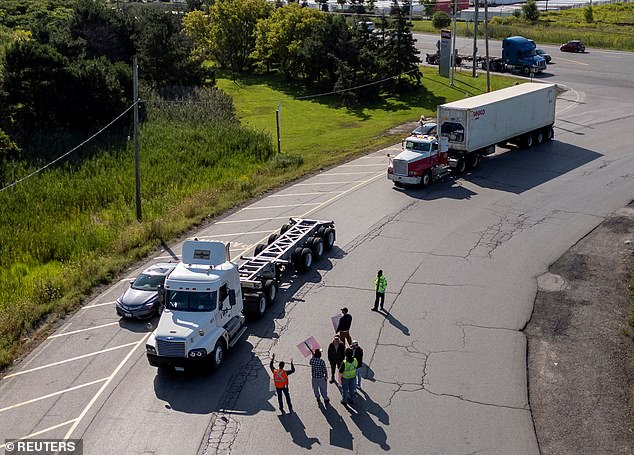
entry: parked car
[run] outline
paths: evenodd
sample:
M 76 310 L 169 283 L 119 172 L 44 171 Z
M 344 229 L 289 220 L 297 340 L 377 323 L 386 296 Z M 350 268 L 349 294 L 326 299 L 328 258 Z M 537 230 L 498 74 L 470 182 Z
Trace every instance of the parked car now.
M 585 45 L 579 40 L 572 40 L 560 46 L 560 50 L 564 52 L 585 52 Z
M 433 122 L 428 122 L 418 126 L 410 133 L 413 135 L 436 135 L 436 132 L 437 124 Z
M 552 59 L 551 55 L 545 52 L 544 50 L 540 49 L 535 49 L 536 54 L 539 55 L 544 58 L 547 64 L 551 64 L 550 63 Z
M 125 318 L 138 318 L 142 319 L 152 317 L 161 312 L 158 295 L 158 286 L 164 285 L 166 277 L 175 267 L 177 263 L 159 263 L 146 268 L 135 280 L 130 283 L 130 287 L 116 300 L 116 310 L 118 315 Z

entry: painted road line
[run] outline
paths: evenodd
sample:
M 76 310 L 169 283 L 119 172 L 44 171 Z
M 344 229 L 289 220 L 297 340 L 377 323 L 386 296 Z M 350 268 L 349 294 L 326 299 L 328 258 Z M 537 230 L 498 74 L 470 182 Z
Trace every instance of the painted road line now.
M 114 322 L 92 327 L 66 332 L 61 333 L 50 336 L 47 338 L 51 339 L 74 334 L 88 331 L 105 327 L 107 327 L 115 325 L 119 325 L 119 321 L 115 322 Z
M 26 401 L 2 408 L 0 408 L 0 413 L 9 410 L 13 409 L 29 404 L 49 398 L 69 392 L 100 383 L 107 380 L 109 378 L 103 378 L 98 380 L 78 385 L 42 396 Z
M 276 194 L 268 196 L 269 198 L 286 197 L 312 196 L 313 195 L 323 195 L 328 194 L 339 193 L 342 191 L 324 191 L 320 192 L 316 192 L 296 193 L 290 193 Z
M 133 342 L 113 347 L 74 357 L 56 362 L 33 368 L 16 372 L 5 376 L 3 379 L 7 379 L 13 377 L 52 367 L 56 366 L 70 362 L 94 356 L 108 352 L 124 348 L 130 346 L 134 345 L 138 342 Z
M 384 164 L 382 163 L 379 163 L 375 164 L 348 164 L 340 166 L 341 167 L 374 167 L 381 166 Z
M 563 101 L 567 101 L 571 103 L 570 105 L 556 112 L 557 115 L 560 115 L 573 108 L 577 107 L 580 97 L 580 93 L 573 89 L 569 89 L 575 94 L 575 98 L 574 101 L 568 100 L 561 100 Z
M 282 217 L 261 218 L 257 219 L 237 220 L 220 221 L 216 223 L 214 223 L 218 225 L 223 224 L 228 224 L 243 223 L 252 222 L 267 221 L 279 219 L 287 219 L 290 217 L 288 216 L 284 216 Z
M 171 255 L 166 255 L 168 256 L 157 256 L 152 259 L 155 260 L 172 259 L 173 259 L 177 261 L 180 261 L 180 259 Z
M 117 302 L 115 301 L 110 301 L 101 303 L 97 304 L 94 304 L 82 307 L 81 310 L 99 307 L 107 305 L 111 305 Z
M 261 234 L 271 232 L 268 230 L 262 230 L 264 231 L 259 231 L 241 232 L 222 234 L 203 236 L 197 236 L 196 238 L 200 240 L 212 240 L 221 237 L 230 237 L 237 236 Z
M 562 57 L 558 57 L 558 60 L 562 60 L 568 62 L 577 64 L 585 66 L 590 66 L 590 64 L 582 62 L 577 61 L 575 60 L 567 59 Z
M 293 186 L 305 186 L 326 185 L 343 185 L 347 184 L 356 183 L 355 181 L 347 181 L 343 182 L 315 182 L 307 183 L 309 182 L 303 183 L 298 183 Z
M 384 176 L 383 171 L 366 180 L 359 182 L 355 186 L 343 191 L 317 206 L 301 215 L 297 216 L 297 218 L 304 218 L 310 214 L 314 212 L 325 205 L 330 203 L 344 195 L 358 188 L 379 178 Z M 259 243 L 262 243 L 268 240 L 268 236 L 265 237 L 256 242 L 248 247 L 247 250 L 253 247 Z M 231 259 L 234 260 L 238 258 L 238 256 L 235 256 Z M 274 230 L 269 233 L 277 232 L 277 230 Z
M 375 171 L 360 171 L 356 172 L 344 172 L 338 173 L 332 172 L 319 174 L 314 176 L 315 177 L 335 176 L 348 175 L 359 175 L 372 173 Z
M 77 418 L 76 418 L 44 429 L 16 439 L 12 441 L 20 440 L 29 439 L 42 434 L 53 430 L 73 423 L 76 422 Z M 2 443 L 4 444 L 0 445 L 0 449 L 4 449 L 6 445 L 6 443 Z
M 130 358 L 137 348 L 145 342 L 150 335 L 148 332 L 144 337 L 134 344 L 133 348 L 128 353 L 125 357 L 96 393 L 73 424 L 64 437 L 64 439 L 69 439 L 74 431 L 93 405 L 108 386 L 116 375 Z
M 319 205 L 319 203 L 313 203 L 307 202 L 309 203 L 290 204 L 286 205 L 270 206 L 252 206 L 241 209 L 241 211 L 252 210 L 273 209 L 284 208 L 299 207 L 309 205 Z

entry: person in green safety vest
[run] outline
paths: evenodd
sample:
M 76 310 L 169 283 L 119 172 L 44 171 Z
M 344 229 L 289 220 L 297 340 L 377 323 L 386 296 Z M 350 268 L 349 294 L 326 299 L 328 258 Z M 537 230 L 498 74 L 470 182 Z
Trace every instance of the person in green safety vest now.
M 352 349 L 348 348 L 346 351 L 346 357 L 339 367 L 339 371 L 342 376 L 342 398 L 341 403 L 352 405 L 354 404 L 353 400 L 356 390 L 356 372 L 358 365 L 358 361 L 354 357 Z
M 380 302 L 380 309 L 384 310 L 385 291 L 387 287 L 387 278 L 383 275 L 383 271 L 379 270 L 375 279 L 375 285 L 374 283 L 376 295 L 374 305 L 371 311 L 378 311 L 378 307 Z

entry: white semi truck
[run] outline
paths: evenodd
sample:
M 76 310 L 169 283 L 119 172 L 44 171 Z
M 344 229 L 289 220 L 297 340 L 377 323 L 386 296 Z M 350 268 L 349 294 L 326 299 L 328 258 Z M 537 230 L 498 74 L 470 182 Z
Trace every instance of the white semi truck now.
M 437 106 L 437 136 L 412 135 L 403 142 L 403 151 L 395 157 L 390 157 L 387 176 L 396 186 L 411 185 L 426 185 L 450 171 L 460 173 L 477 166 L 482 157 L 494 153 L 496 145 L 504 146 L 508 143 L 512 143 L 520 147 L 527 148 L 553 139 L 557 88 L 554 84 L 526 83 Z
M 229 244 L 215 241 L 186 240 L 183 245 L 182 260 L 166 278 L 164 287 L 158 291 L 164 307 L 157 327 L 146 342 L 146 355 L 151 366 L 181 369 L 195 365 L 218 369 L 224 361 L 227 350 L 235 344 L 246 330 L 245 316 L 262 317 L 267 307 L 275 301 L 279 283 L 287 267 L 292 266 L 299 272 L 305 272 L 327 250 L 333 247 L 335 240 L 335 222 L 292 218 L 282 227 L 279 233 L 270 234 L 267 244 L 256 245 L 254 257 L 243 257 L 244 262 L 238 265 L 230 260 Z

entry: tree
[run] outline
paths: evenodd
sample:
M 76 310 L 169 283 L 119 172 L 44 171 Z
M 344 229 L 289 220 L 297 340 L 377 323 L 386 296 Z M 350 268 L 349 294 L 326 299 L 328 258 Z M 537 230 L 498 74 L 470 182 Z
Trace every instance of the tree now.
M 19 157 L 20 150 L 13 140 L 0 128 L 0 187 L 8 184 L 6 168 L 8 163 L 15 160 Z
M 396 13 L 396 17 L 392 19 L 391 27 L 388 31 L 382 51 L 384 56 L 389 75 L 397 76 L 398 84 L 405 80 L 413 80 L 417 83 L 420 83 L 421 75 L 418 68 L 420 51 L 416 48 L 414 39 L 411 31 L 412 23 L 408 20 L 409 8 L 409 1 L 404 2 L 402 7 L 398 5 L 397 0 L 395 0 L 392 8 Z M 404 80 L 403 73 L 408 73 Z
M 593 12 L 593 8 L 591 4 L 587 4 L 584 8 L 584 16 L 586 23 L 590 23 L 594 22 Z
M 434 13 L 436 6 L 437 0 L 422 0 L 424 16 L 428 17 L 432 17 Z
M 270 16 L 272 9 L 270 4 L 265 0 L 227 0 L 220 2 L 216 2 L 210 7 L 209 14 L 205 15 L 199 11 L 189 13 L 184 20 L 185 33 L 192 38 L 195 44 L 195 55 L 199 58 L 210 58 L 224 68 L 229 68 L 236 72 L 240 72 L 250 67 L 252 63 L 251 55 L 255 49 L 256 42 L 255 33 L 256 24 L 260 20 Z
M 528 0 L 523 6 L 522 4 L 522 9 L 523 15 L 526 21 L 531 22 L 536 22 L 539 18 L 539 11 L 535 0 Z
M 440 29 L 447 27 L 451 24 L 451 19 L 445 12 L 441 11 L 437 11 L 437 12 L 433 14 L 432 21 L 433 28 Z

